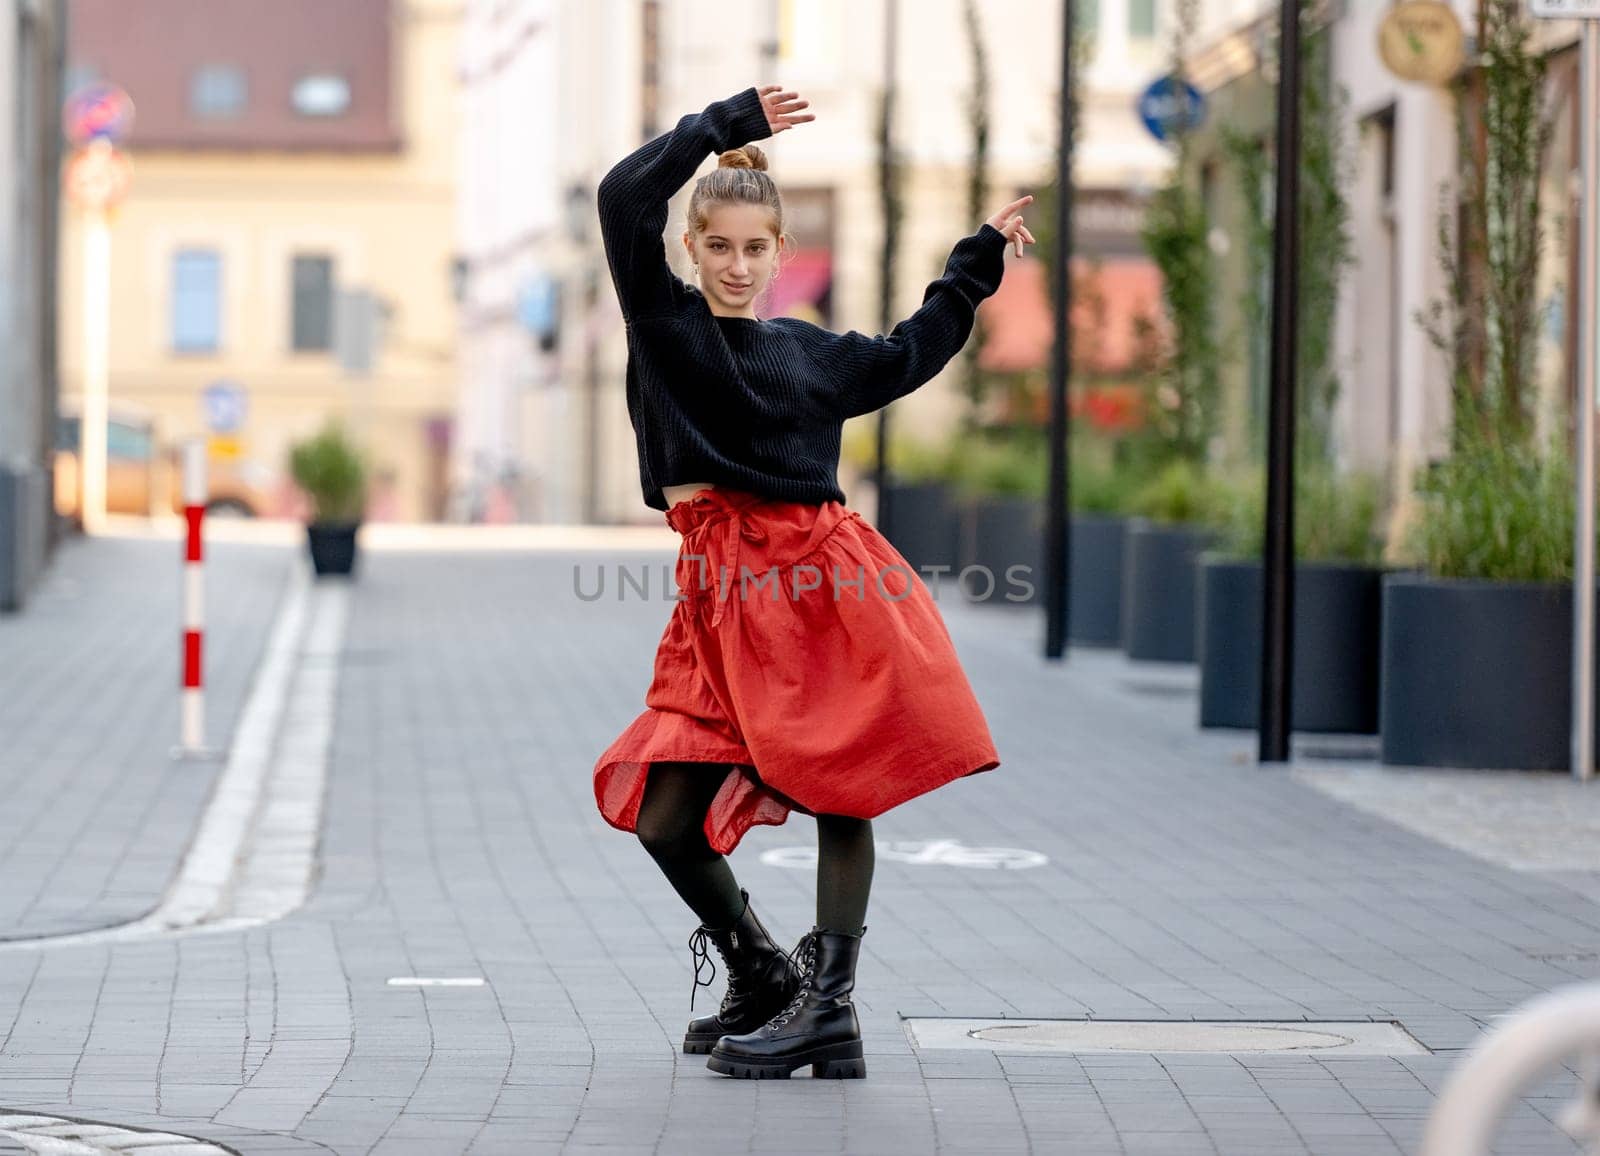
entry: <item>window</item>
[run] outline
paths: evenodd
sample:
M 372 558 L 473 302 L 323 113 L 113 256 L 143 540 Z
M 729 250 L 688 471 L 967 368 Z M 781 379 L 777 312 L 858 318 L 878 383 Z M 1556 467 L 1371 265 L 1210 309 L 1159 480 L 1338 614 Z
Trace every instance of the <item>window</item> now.
M 334 279 L 334 258 L 324 255 L 294 255 L 292 262 L 292 349 L 298 352 L 331 350 Z
M 229 65 L 206 65 L 197 70 L 192 79 L 190 89 L 190 107 L 195 116 L 208 120 L 237 118 L 244 110 L 247 97 L 247 88 L 244 73 L 239 68 Z
M 1128 33 L 1131 38 L 1148 40 L 1154 38 L 1156 29 L 1156 7 L 1155 0 L 1129 0 L 1128 15 Z
M 172 281 L 172 348 L 176 353 L 212 353 L 220 346 L 221 257 L 215 250 L 185 249 L 174 254 Z
M 107 455 L 109 459 L 143 461 L 150 460 L 153 440 L 150 429 L 113 419 L 107 423 Z
M 313 117 L 331 117 L 340 115 L 348 110 L 350 103 L 350 86 L 342 76 L 328 74 L 305 76 L 295 84 L 292 94 L 292 104 L 298 114 Z

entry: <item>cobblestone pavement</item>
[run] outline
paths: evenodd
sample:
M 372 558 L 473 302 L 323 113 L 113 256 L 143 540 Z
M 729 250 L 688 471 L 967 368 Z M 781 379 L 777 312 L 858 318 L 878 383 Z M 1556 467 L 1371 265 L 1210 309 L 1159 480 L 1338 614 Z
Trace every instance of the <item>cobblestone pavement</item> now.
M 659 594 L 668 554 L 550 551 L 368 552 L 350 603 L 315 890 L 303 909 L 252 931 L 0 953 L 0 1113 L 35 1113 L 197 1137 L 245 1153 L 792 1153 L 1371 1154 L 1413 1151 L 1438 1087 L 1492 1018 L 1541 991 L 1600 973 L 1600 905 L 1565 880 L 1480 857 L 1327 794 L 1290 769 L 1254 765 L 1252 735 L 1198 732 L 1192 669 L 1130 663 L 1114 652 L 1075 651 L 1064 665 L 1045 664 L 1034 612 L 965 604 L 947 588 L 940 602 L 996 737 L 1003 767 L 907 804 L 876 823 L 879 841 L 1021 849 L 1048 861 L 1022 870 L 978 869 L 880 853 L 857 989 L 870 1075 L 864 1081 L 731 1081 L 679 1052 L 691 978 L 688 915 L 637 843 L 600 820 L 589 785 L 593 758 L 641 708 L 651 656 L 671 606 Z M 1177 1020 L 1396 1020 L 1431 1055 L 990 1052 L 914 1048 L 903 1016 Z M 791 943 L 813 920 L 810 870 L 780 863 L 814 841 L 809 820 L 753 831 L 732 861 L 777 935 Z M 97 829 L 81 813 L 107 800 L 60 785 L 38 795 L 65 858 L 95 854 L 98 839 L 142 840 L 137 809 L 116 807 L 124 827 Z M 1529 1091 L 1502 1135 L 1506 1153 L 1573 1152 L 1545 1117 L 1572 1082 L 1563 1074 Z M 110 581 L 120 547 L 95 543 L 87 571 L 59 564 L 36 606 L 63 637 L 109 631 L 56 609 L 62 579 Z M 51 696 L 58 726 L 98 734 L 123 718 L 121 675 L 94 697 Z M 576 598 L 573 573 L 650 562 L 653 599 Z M 269 596 L 284 574 L 280 554 L 241 552 L 239 582 Z M 31 650 L 6 667 L 16 686 L 35 684 L 54 660 Z M 37 879 L 0 874 L 0 904 L 12 911 Z M 395 986 L 399 977 L 479 978 L 482 986 Z M 0 770 L 14 784 L 26 771 L 7 748 Z M 194 802 L 170 821 L 193 824 Z

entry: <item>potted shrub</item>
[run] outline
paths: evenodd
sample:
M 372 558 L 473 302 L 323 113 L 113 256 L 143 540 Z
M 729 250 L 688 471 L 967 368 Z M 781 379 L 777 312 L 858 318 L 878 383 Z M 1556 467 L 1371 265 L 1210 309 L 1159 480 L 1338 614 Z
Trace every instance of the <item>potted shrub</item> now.
M 1133 493 L 1132 474 L 1075 447 L 1071 462 L 1070 496 L 1072 505 L 1069 598 L 1069 640 L 1080 645 L 1115 647 L 1122 645 L 1123 567 L 1127 529 L 1130 523 L 1129 508 Z
M 1296 480 L 1291 728 L 1308 732 L 1375 734 L 1378 730 L 1381 643 L 1382 541 L 1377 529 L 1382 504 L 1380 479 L 1365 473 L 1342 475 L 1320 466 L 1302 470 Z M 1197 648 L 1200 671 L 1200 726 L 1257 728 L 1261 693 L 1263 579 L 1264 471 L 1258 471 L 1252 483 L 1242 488 L 1214 549 L 1201 556 Z
M 1381 535 L 1374 530 L 1383 496 L 1379 478 L 1363 473 L 1341 473 L 1334 468 L 1333 416 L 1340 385 L 1333 354 L 1333 328 L 1343 277 L 1353 257 L 1347 196 L 1350 166 L 1341 128 L 1349 99 L 1332 80 L 1328 32 L 1314 22 L 1301 43 L 1302 195 L 1299 208 L 1299 263 L 1297 327 L 1297 397 L 1293 631 L 1291 727 L 1299 731 L 1372 733 L 1378 730 L 1378 683 L 1381 648 Z M 1242 488 L 1216 552 L 1201 558 L 1198 650 L 1201 726 L 1258 727 L 1261 691 L 1265 471 L 1258 468 L 1251 483 Z M 1271 319 L 1265 288 L 1270 284 L 1273 224 L 1262 190 L 1272 180 L 1273 160 L 1265 142 L 1271 109 L 1243 98 L 1234 106 L 1244 120 L 1221 130 L 1222 153 L 1234 175 L 1245 218 L 1243 328 L 1252 348 L 1265 351 Z M 1249 80 L 1258 92 L 1267 87 L 1259 72 Z M 1256 374 L 1264 374 L 1266 357 L 1252 359 Z
M 315 572 L 320 575 L 351 575 L 356 559 L 357 534 L 365 508 L 365 469 L 360 455 L 339 426 L 330 423 L 317 436 L 291 446 L 290 463 L 292 477 L 311 502 L 312 515 L 308 525 L 308 541 Z
M 1385 577 L 1380 718 L 1383 763 L 1510 769 L 1566 769 L 1570 761 L 1575 496 L 1569 442 L 1572 422 L 1593 419 L 1560 410 L 1553 432 L 1541 438 L 1535 421 L 1543 246 L 1540 188 L 1550 126 L 1539 114 L 1545 78 L 1543 57 L 1516 0 L 1484 0 L 1473 83 L 1482 131 L 1479 149 L 1462 151 L 1458 194 L 1441 208 L 1439 258 L 1448 290 L 1421 318 L 1451 368 L 1452 421 L 1449 457 L 1417 475 L 1418 513 L 1405 536 L 1407 549 L 1425 568 L 1422 574 Z
M 957 571 L 965 575 L 961 593 L 971 600 L 1002 605 L 1030 605 L 1042 600 L 1044 515 L 1043 500 L 1048 467 L 1044 436 L 1038 431 L 1001 429 L 977 430 L 965 436 L 949 456 L 960 521 Z
M 951 479 L 951 446 L 908 439 L 894 443 L 890 458 L 888 498 L 893 508 L 885 535 L 913 567 L 921 571 L 925 567 L 956 567 L 958 551 L 959 521 Z M 935 580 L 935 574 L 923 574 L 925 580 Z
M 1387 575 L 1382 591 L 1381 759 L 1385 764 L 1513 769 L 1568 769 L 1570 765 L 1575 483 L 1563 436 L 1555 436 L 1542 454 L 1530 446 L 1481 444 L 1460 448 L 1420 480 L 1423 508 L 1408 537 L 1408 548 L 1423 562 L 1423 573 Z
M 1192 663 L 1196 655 L 1197 564 L 1200 553 L 1215 541 L 1219 527 L 1226 524 L 1232 492 L 1226 484 L 1199 465 L 1185 459 L 1173 459 L 1130 498 L 1130 508 L 1135 517 L 1126 530 L 1123 569 L 1122 647 L 1130 659 Z

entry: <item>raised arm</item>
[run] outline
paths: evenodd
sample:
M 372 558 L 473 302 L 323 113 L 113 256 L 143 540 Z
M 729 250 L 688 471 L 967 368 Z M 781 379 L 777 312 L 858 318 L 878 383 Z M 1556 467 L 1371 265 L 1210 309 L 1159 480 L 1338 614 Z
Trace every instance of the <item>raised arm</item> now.
M 672 310 L 686 292 L 686 287 L 668 266 L 663 239 L 670 198 L 685 184 L 708 155 L 772 135 L 759 91 L 754 86 L 729 99 L 710 103 L 702 113 L 684 115 L 673 130 L 650 141 L 615 165 L 598 185 L 597 204 L 606 256 L 625 319 Z
M 911 392 L 933 378 L 961 350 L 971 332 L 978 304 L 997 290 L 1003 274 L 1006 235 L 986 222 L 977 232 L 956 242 L 942 276 L 928 286 L 920 309 L 896 325 L 888 336 L 869 336 L 853 331 L 835 337 L 830 353 L 838 370 L 840 404 L 844 418 L 870 413 Z

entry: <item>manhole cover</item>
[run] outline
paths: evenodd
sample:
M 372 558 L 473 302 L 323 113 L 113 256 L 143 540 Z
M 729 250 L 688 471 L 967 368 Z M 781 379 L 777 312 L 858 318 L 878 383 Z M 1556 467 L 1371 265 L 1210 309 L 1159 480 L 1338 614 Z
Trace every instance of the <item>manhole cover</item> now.
M 955 1048 L 1003 1051 L 1264 1053 L 1303 1052 L 1362 1054 L 1429 1054 L 1428 1050 L 1396 1024 L 1385 1022 L 1226 1021 L 986 1020 L 924 1018 L 906 1020 L 917 1048 Z

